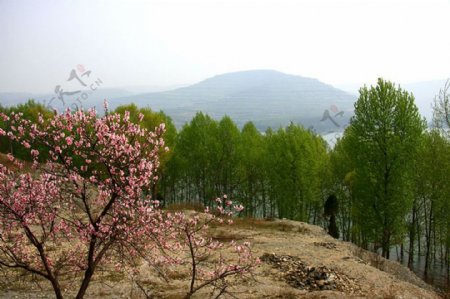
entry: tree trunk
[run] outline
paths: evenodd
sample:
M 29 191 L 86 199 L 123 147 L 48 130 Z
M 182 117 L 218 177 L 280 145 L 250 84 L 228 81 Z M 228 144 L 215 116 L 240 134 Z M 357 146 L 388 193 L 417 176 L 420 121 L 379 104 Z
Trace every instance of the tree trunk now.
M 400 261 L 403 265 L 404 257 L 404 245 L 403 240 L 400 247 Z
M 427 222 L 428 220 L 428 224 L 426 228 L 426 239 L 425 258 L 424 277 L 426 280 L 428 277 L 428 272 L 430 265 L 431 246 L 432 236 L 431 237 L 432 231 L 432 227 L 433 207 L 431 202 L 431 204 L 430 211 L 428 217 Z
M 267 217 L 266 208 L 266 199 L 265 188 L 264 184 L 261 185 L 262 189 L 262 195 L 263 211 L 263 218 L 266 218 Z
M 50 278 L 50 281 L 51 283 L 57 299 L 63 299 L 62 292 L 61 293 L 61 288 L 58 282 L 55 278 Z
M 383 233 L 382 244 L 382 256 L 387 259 L 389 259 L 390 255 L 390 237 L 391 237 L 390 233 L 386 228 Z
M 76 299 L 80 299 L 84 298 L 84 296 L 88 287 L 94 272 L 94 269 L 90 267 L 86 270 L 85 275 L 77 295 L 76 298 Z
M 416 232 L 417 236 L 418 250 L 418 258 L 420 261 L 421 251 L 421 234 L 419 221 L 416 221 Z
M 414 203 L 412 214 L 412 222 L 410 227 L 409 236 L 409 241 L 408 260 L 408 268 L 412 270 L 413 269 L 414 257 L 414 242 L 416 231 L 415 232 L 417 217 L 417 209 L 415 204 Z

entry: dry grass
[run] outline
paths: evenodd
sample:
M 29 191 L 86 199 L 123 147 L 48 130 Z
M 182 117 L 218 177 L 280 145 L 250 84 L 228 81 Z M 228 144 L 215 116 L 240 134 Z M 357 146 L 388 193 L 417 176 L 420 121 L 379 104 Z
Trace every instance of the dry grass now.
M 369 265 L 382 271 L 385 271 L 385 262 L 386 260 L 379 255 L 373 252 L 371 252 L 356 246 L 354 246 L 352 251 L 353 255 L 354 255 L 369 264 Z
M 172 280 L 185 280 L 189 278 L 191 274 L 188 269 L 182 269 L 184 270 L 178 269 L 176 270 L 169 270 L 165 273 L 167 277 L 168 278 Z
M 215 240 L 225 243 L 230 242 L 234 240 L 236 241 L 244 239 L 246 237 L 240 234 L 235 231 L 229 230 L 219 229 L 215 229 L 217 230 L 211 230 L 208 236 Z
M 110 271 L 112 272 L 107 272 L 109 273 L 105 276 L 103 278 L 109 281 L 114 282 L 118 282 L 123 281 L 126 277 L 124 273 L 122 272 Z
M 294 291 L 287 289 L 280 291 L 275 295 L 269 298 L 276 299 L 294 299 L 298 298 L 298 296 Z
M 213 226 L 207 232 L 208 236 L 225 243 L 231 240 L 249 240 L 252 244 L 252 249 L 256 256 L 260 256 L 262 252 L 274 252 L 281 254 L 296 256 L 309 264 L 321 264 L 336 267 L 352 278 L 358 278 L 357 283 L 367 298 L 436 298 L 426 289 L 420 289 L 414 285 L 404 283 L 407 277 L 395 278 L 366 265 L 370 264 L 377 268 L 390 269 L 394 267 L 375 254 L 331 239 L 321 228 L 297 222 L 285 220 L 267 220 L 248 218 L 238 218 L 233 225 Z M 190 272 L 189 263 L 171 267 L 163 271 L 169 282 L 164 281 L 163 277 L 147 264 L 143 263 L 139 267 L 140 273 L 136 276 L 115 271 L 111 264 L 105 265 L 104 271 L 98 272 L 89 289 L 86 298 L 117 298 L 146 299 L 143 291 L 137 287 L 137 283 L 154 298 L 184 299 L 189 282 Z M 238 298 L 254 299 L 265 298 L 355 298 L 355 294 L 334 291 L 316 292 L 307 292 L 292 288 L 285 283 L 279 271 L 275 271 L 267 265 L 262 264 L 255 269 L 256 282 L 243 280 L 229 289 Z M 31 276 L 21 276 L 17 270 L 12 277 L 12 271 L 4 272 L 0 269 L 0 298 L 38 298 L 37 294 L 45 296 L 40 298 L 54 298 L 49 282 L 39 281 L 44 290 L 39 291 Z M 64 279 L 63 284 L 68 298 L 73 297 L 79 277 Z M 218 254 L 206 256 L 203 265 L 210 270 L 213 266 Z M 194 298 L 210 298 L 208 289 L 197 294 Z M 232 248 L 224 247 L 224 256 L 233 259 Z M 321 244 L 327 244 L 331 242 L 336 243 L 338 248 L 324 248 Z M 170 209 L 186 209 L 186 205 L 174 205 Z M 450 299 L 449 295 L 441 294 L 442 298 Z M 189 210 L 193 210 L 192 206 L 187 205 Z M 181 255 L 184 251 L 175 253 Z
M 439 292 L 442 298 L 445 299 L 450 299 L 450 285 L 449 285 L 447 290 Z
M 165 210 L 170 211 L 180 211 L 193 210 L 197 212 L 204 212 L 205 210 L 205 208 L 203 204 L 196 202 L 198 203 L 193 203 L 182 202 L 178 203 L 172 203 L 168 205 L 165 209 Z
M 309 232 L 308 228 L 299 225 L 295 225 L 287 222 L 275 220 L 269 220 L 250 218 L 236 218 L 234 222 L 233 226 L 238 228 L 251 229 L 267 229 L 275 231 L 288 232 L 308 233 Z
M 0 153 L 0 164 L 4 165 L 7 168 L 12 171 L 19 171 L 18 167 L 16 166 L 8 159 L 6 154 Z M 32 163 L 27 161 L 20 161 L 24 163 L 24 168 L 20 171 L 23 172 L 27 172 L 31 170 Z

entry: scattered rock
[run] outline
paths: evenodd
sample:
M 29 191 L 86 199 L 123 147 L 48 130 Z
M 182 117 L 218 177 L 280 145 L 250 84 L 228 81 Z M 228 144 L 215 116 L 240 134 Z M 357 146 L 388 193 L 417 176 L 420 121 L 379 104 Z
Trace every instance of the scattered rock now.
M 324 247 L 328 249 L 336 249 L 337 244 L 330 242 L 316 242 L 312 243 L 316 246 L 319 246 Z
M 345 275 L 325 266 L 310 266 L 301 261 L 299 258 L 287 255 L 266 254 L 261 257 L 261 260 L 273 266 L 281 271 L 281 275 L 286 282 L 291 286 L 298 289 L 302 289 L 310 291 L 332 290 L 344 292 L 350 294 L 358 294 L 361 290 L 359 286 Z

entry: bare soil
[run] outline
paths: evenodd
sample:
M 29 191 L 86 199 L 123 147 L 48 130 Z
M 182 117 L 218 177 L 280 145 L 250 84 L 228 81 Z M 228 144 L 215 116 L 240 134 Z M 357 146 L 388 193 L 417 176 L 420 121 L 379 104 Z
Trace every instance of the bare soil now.
M 386 260 L 370 252 L 361 249 L 352 244 L 333 239 L 320 227 L 298 222 L 286 220 L 267 221 L 263 220 L 239 220 L 231 226 L 211 228 L 211 235 L 217 239 L 227 242 L 232 239 L 251 242 L 254 255 L 260 257 L 262 262 L 255 271 L 254 276 L 240 281 L 228 289 L 235 298 L 407 298 L 441 298 L 433 289 L 408 269 L 396 262 Z M 175 268 L 169 275 L 169 282 L 165 281 L 147 266 L 142 263 L 142 272 L 138 278 L 139 286 L 131 279 L 130 275 L 112 270 L 99 272 L 89 288 L 86 298 L 146 298 L 142 289 L 154 298 L 183 298 L 188 288 L 189 268 Z M 49 282 L 38 281 L 31 283 L 31 277 L 22 273 L 0 270 L 0 298 L 54 298 Z M 80 282 L 76 279 L 62 281 L 67 298 L 73 298 L 75 290 Z M 203 290 L 192 298 L 210 298 L 211 294 L 208 290 Z M 223 297 L 233 298 L 229 294 Z

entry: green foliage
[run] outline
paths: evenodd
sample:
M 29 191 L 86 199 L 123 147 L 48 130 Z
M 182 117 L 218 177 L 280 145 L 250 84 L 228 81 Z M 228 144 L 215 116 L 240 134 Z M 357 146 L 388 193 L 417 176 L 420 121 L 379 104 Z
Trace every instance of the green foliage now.
M 268 135 L 268 175 L 270 183 L 270 196 L 277 204 L 278 216 L 281 217 L 306 221 L 313 216 L 317 202 L 321 202 L 321 179 L 320 175 L 321 171 L 322 163 L 326 156 L 326 148 L 323 142 L 311 132 L 298 125 L 290 124 L 286 129 L 281 128 L 275 133 Z
M 361 88 L 359 98 L 355 105 L 355 115 L 352 119 L 348 134 L 347 150 L 354 161 L 355 173 L 353 184 L 353 189 L 356 199 L 354 203 L 354 212 L 355 220 L 366 240 L 380 244 L 383 250 L 383 255 L 388 257 L 392 241 L 402 234 L 405 227 L 405 217 L 412 207 L 412 181 L 414 156 L 418 147 L 421 135 L 425 127 L 424 121 L 420 117 L 412 95 L 398 88 L 392 83 L 379 79 L 377 86 L 369 88 L 365 87 Z
M 29 99 L 26 103 L 15 106 L 9 108 L 0 106 L 0 111 L 8 115 L 12 113 L 22 113 L 24 119 L 30 120 L 33 122 L 37 122 L 40 114 L 45 119 L 43 120 L 49 119 L 54 113 L 46 108 L 42 104 L 36 103 L 33 99 Z M 29 150 L 24 147 L 20 144 L 14 141 L 11 141 L 8 137 L 4 136 L 0 136 L 0 152 L 5 153 L 10 153 L 14 154 L 18 158 L 24 160 L 31 161 Z M 0 128 L 5 129 L 9 126 L 9 122 L 0 122 Z M 46 157 L 47 150 L 39 146 L 38 150 L 43 153 L 43 157 Z
M 230 117 L 224 116 L 220 121 L 218 125 L 217 139 L 218 147 L 218 161 L 217 159 L 215 168 L 217 172 L 215 185 L 220 187 L 218 191 L 222 194 L 234 195 L 239 183 L 238 168 L 239 163 L 242 161 L 240 144 L 241 140 L 240 132 L 236 125 Z
M 219 156 L 219 144 L 217 141 L 218 123 L 203 113 L 198 113 L 190 122 L 184 126 L 177 137 L 176 144 L 174 150 L 175 161 L 170 164 L 169 175 L 173 177 L 178 183 L 176 192 L 183 192 L 181 200 L 197 201 L 202 200 L 206 206 L 208 201 L 218 196 L 214 186 L 213 181 L 217 174 L 216 166 Z M 177 196 L 175 195 L 174 201 Z
M 433 107 L 433 122 L 435 127 L 443 130 L 444 131 L 450 129 L 450 96 L 449 92 L 450 86 L 450 80 L 448 80 L 445 85 L 440 91 L 438 95 L 436 96 Z
M 427 272 L 430 265 L 431 251 L 436 249 L 438 243 L 449 251 L 450 245 L 450 186 L 448 178 L 450 171 L 450 141 L 443 136 L 439 130 L 433 130 L 424 134 L 416 161 L 415 184 L 415 198 L 416 202 L 418 223 L 423 223 L 423 236 L 425 240 L 425 267 Z M 413 233 L 418 233 L 414 230 Z
M 337 214 L 338 222 L 343 239 L 347 241 L 354 240 L 354 233 L 352 236 L 352 231 L 354 231 L 358 228 L 352 226 L 353 222 L 353 185 L 355 173 L 354 168 L 353 158 L 346 149 L 348 149 L 349 135 L 349 131 L 347 131 L 342 138 L 338 140 L 334 148 L 330 153 L 330 182 L 331 190 L 339 199 L 339 209 Z
M 251 216 L 256 215 L 259 209 L 262 216 L 266 217 L 269 209 L 268 202 L 266 198 L 267 174 L 267 170 L 265 166 L 266 150 L 266 140 L 262 134 L 260 133 L 252 122 L 248 122 L 243 126 L 241 134 L 241 141 L 239 151 L 241 154 L 241 160 L 238 164 L 238 168 L 240 181 L 240 192 L 238 196 L 242 200 L 245 207 L 245 214 Z
M 204 199 L 203 205 L 209 205 L 211 200 L 223 194 L 236 198 L 247 207 L 243 213 L 248 216 L 276 216 L 307 221 L 312 218 L 319 219 L 323 205 L 322 189 L 328 161 L 326 143 L 319 137 L 300 126 L 293 124 L 276 132 L 269 131 L 262 135 L 251 122 L 245 124 L 241 131 L 229 117 L 225 116 L 218 122 L 200 112 L 190 122 L 184 126 L 177 137 L 172 159 L 167 164 L 165 198 L 173 202 L 183 201 L 194 202 Z

